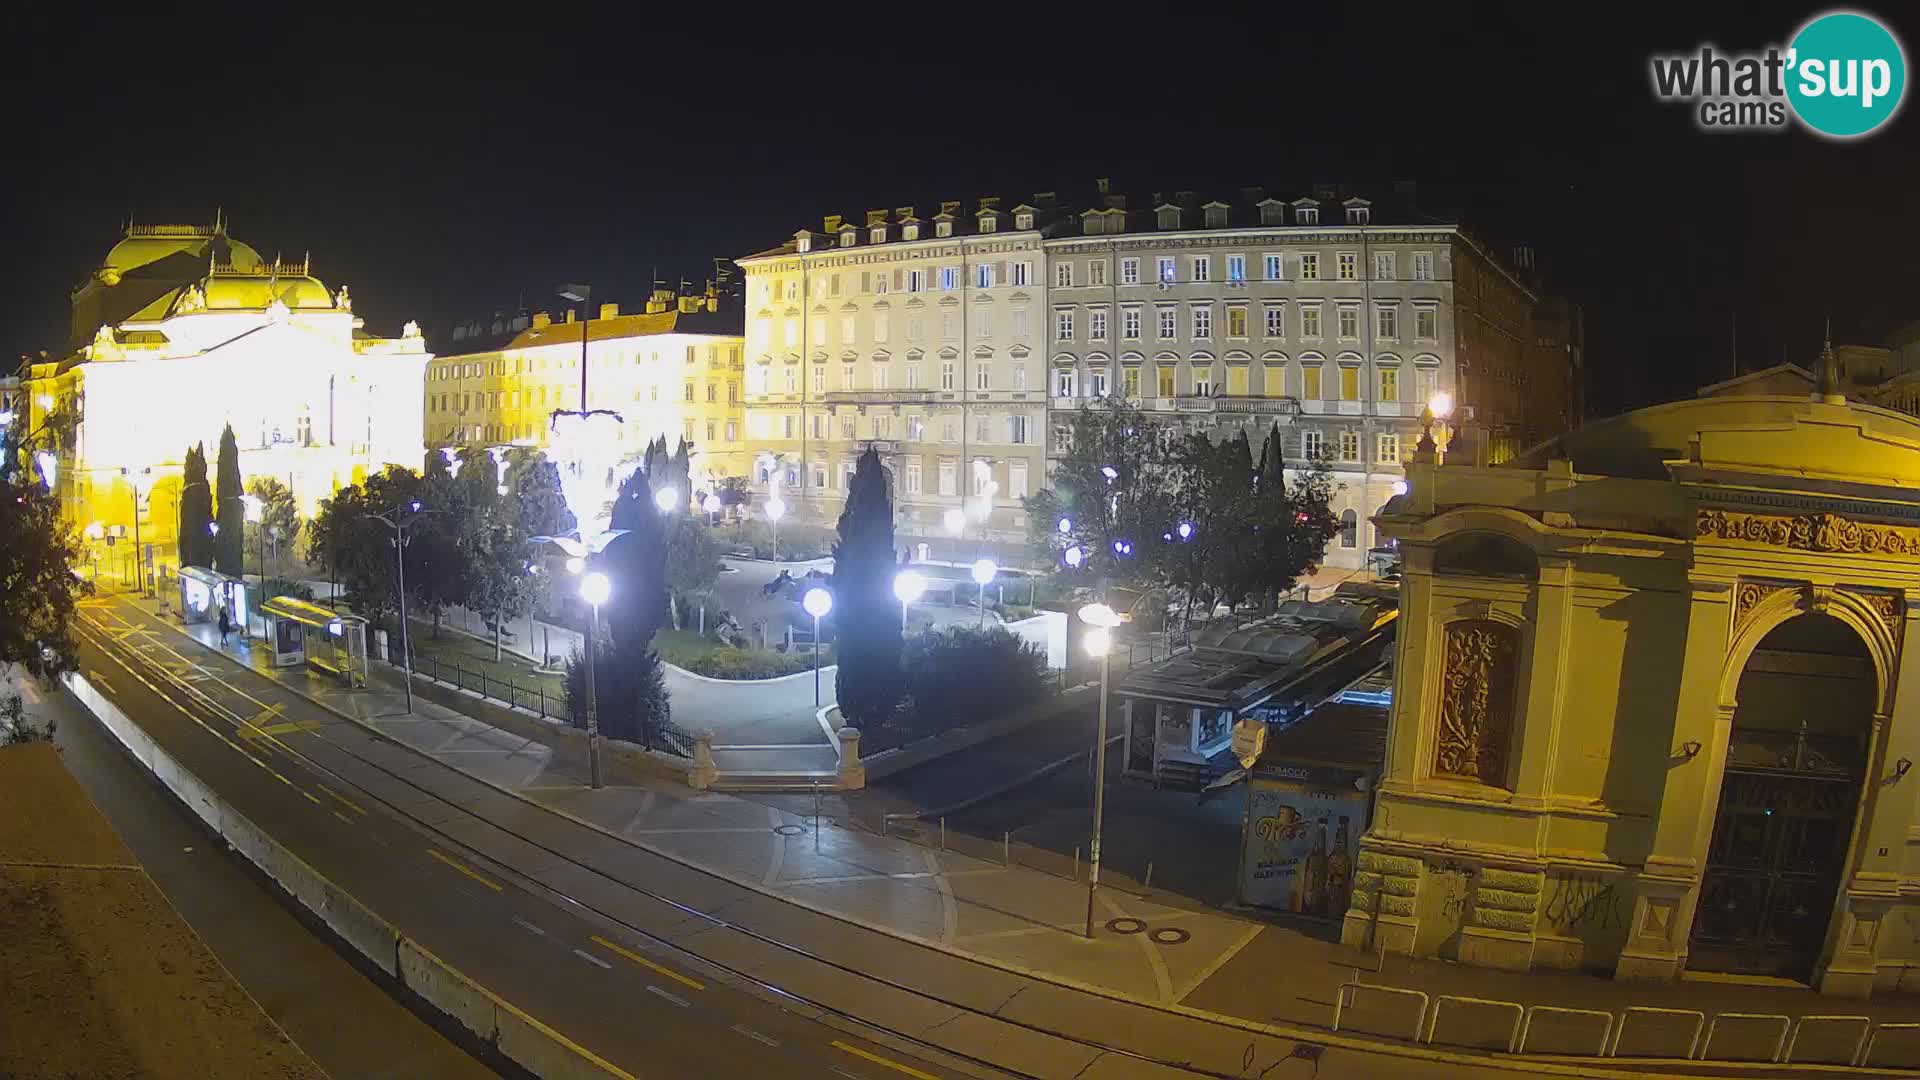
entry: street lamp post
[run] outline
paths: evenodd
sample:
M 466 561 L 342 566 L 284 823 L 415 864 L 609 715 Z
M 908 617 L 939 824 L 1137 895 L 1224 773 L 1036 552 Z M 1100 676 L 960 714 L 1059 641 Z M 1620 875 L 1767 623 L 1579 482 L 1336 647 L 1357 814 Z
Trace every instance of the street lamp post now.
M 1097 732 L 1094 753 L 1094 777 L 1093 820 L 1089 851 L 1089 873 L 1084 934 L 1089 938 L 1093 937 L 1095 894 L 1097 890 L 1101 853 L 1104 800 L 1104 775 L 1107 743 L 1109 679 L 1112 628 L 1120 623 L 1118 615 L 1103 602 L 1082 607 L 1079 612 L 1082 621 L 1093 627 L 1085 636 L 1085 646 L 1090 654 L 1100 658 L 1100 695 Z
M 973 564 L 971 575 L 977 587 L 978 624 L 984 626 L 984 598 L 986 586 L 993 581 L 997 571 L 997 566 L 993 560 L 982 558 Z
M 146 483 L 150 481 L 152 471 L 151 467 L 144 467 L 136 471 L 124 466 L 121 470 L 123 475 L 130 478 L 134 490 L 133 503 L 133 519 L 135 538 L 134 558 L 136 581 L 136 591 L 144 596 L 146 592 L 146 578 L 142 555 L 143 549 L 140 536 L 141 492 Z
M 394 537 L 390 541 L 396 552 L 398 610 L 405 689 L 406 712 L 411 715 L 413 707 L 411 654 L 406 609 L 406 593 L 404 577 L 404 549 L 410 541 L 407 535 L 408 529 L 431 511 L 422 511 L 419 501 L 413 501 L 405 507 L 411 512 L 409 516 L 401 517 L 402 506 L 397 505 L 385 513 L 369 515 L 394 531 Z
M 708 514 L 710 527 L 717 525 L 717 515 L 723 507 L 721 501 L 717 494 L 709 492 L 705 497 L 701 505 L 703 510 Z
M 585 695 L 585 714 L 589 752 L 590 784 L 596 790 L 604 786 L 601 756 L 601 741 L 597 716 L 597 688 L 595 682 L 595 658 L 598 636 L 598 612 L 610 595 L 610 581 L 604 573 L 596 571 L 583 575 L 580 592 L 591 608 L 590 629 L 586 650 Z
M 264 504 L 260 497 L 251 493 L 246 493 L 238 497 L 243 502 L 245 519 L 256 526 L 258 566 L 263 591 L 266 583 L 265 549 L 266 533 L 263 526 L 264 516 Z
M 777 561 L 779 557 L 778 537 L 779 523 L 786 510 L 786 505 L 777 493 L 769 498 L 765 506 L 765 511 L 772 528 L 773 558 Z
M 821 699 L 819 665 L 820 635 L 821 618 L 832 609 L 833 600 L 831 592 L 824 588 L 815 587 L 808 590 L 803 596 L 803 607 L 813 618 L 814 625 L 813 646 L 813 664 L 815 703 L 816 708 L 820 707 Z
M 923 594 L 926 584 L 924 576 L 917 571 L 905 570 L 896 575 L 893 585 L 893 591 L 901 603 L 902 617 L 902 634 L 906 634 L 908 627 L 908 605 Z

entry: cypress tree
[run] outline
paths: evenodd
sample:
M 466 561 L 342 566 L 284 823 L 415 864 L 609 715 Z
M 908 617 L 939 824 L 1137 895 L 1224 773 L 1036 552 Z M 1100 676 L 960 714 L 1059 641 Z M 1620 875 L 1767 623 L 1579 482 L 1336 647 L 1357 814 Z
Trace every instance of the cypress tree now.
M 178 557 L 182 566 L 210 567 L 212 560 L 211 539 L 208 526 L 212 523 L 212 494 L 209 487 L 204 447 L 202 443 L 188 450 L 183 473 L 183 485 L 179 500 Z
M 901 656 L 903 643 L 897 601 L 891 589 L 896 567 L 892 501 L 887 475 L 877 453 L 870 446 L 860 457 L 851 480 L 834 550 L 833 584 L 837 658 L 837 693 L 842 717 L 855 728 L 886 721 L 902 698 Z
M 232 427 L 227 424 L 222 433 L 217 453 L 217 483 L 213 494 L 216 499 L 218 531 L 212 538 L 212 564 L 218 572 L 238 577 L 244 573 L 245 505 L 241 498 L 244 493 L 238 457 L 237 443 Z

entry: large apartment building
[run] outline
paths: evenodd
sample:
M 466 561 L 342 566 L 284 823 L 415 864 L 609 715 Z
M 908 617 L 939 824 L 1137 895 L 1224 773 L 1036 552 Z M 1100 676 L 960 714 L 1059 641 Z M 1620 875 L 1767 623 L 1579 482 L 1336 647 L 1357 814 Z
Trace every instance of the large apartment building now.
M 1572 423 L 1571 374 L 1569 354 L 1537 346 L 1535 288 L 1454 221 L 1422 213 L 1404 188 L 1371 198 L 1326 187 L 1285 199 L 1253 187 L 1211 197 L 1181 191 L 1132 200 L 1103 183 L 1077 206 L 1049 194 L 946 203 L 926 219 L 915 206 L 869 211 L 859 223 L 833 215 L 779 247 L 739 260 L 747 277 L 747 433 L 757 452 L 756 481 L 781 487 L 801 518 L 826 525 L 837 515 L 854 458 L 869 444 L 882 450 L 895 477 L 903 539 L 962 556 L 980 542 L 1016 549 L 1027 532 L 1019 498 L 1044 484 L 1049 460 L 1068 450 L 1069 412 L 1116 394 L 1183 427 L 1223 438 L 1244 429 L 1256 444 L 1277 424 L 1289 462 L 1325 459 L 1336 475 L 1335 511 L 1344 523 L 1326 563 L 1358 568 L 1375 542 L 1369 520 L 1394 492 L 1427 404 L 1445 394 L 1455 407 L 1436 433 L 1451 452 L 1494 464 Z
M 743 377 L 745 373 L 739 304 L 715 287 L 700 293 L 656 288 L 641 312 L 622 314 L 616 304 L 600 304 L 597 317 L 580 322 L 569 309 L 557 322 L 547 312 L 506 316 L 454 326 L 445 351 L 427 367 L 425 419 L 429 446 L 549 445 L 549 419 L 554 410 L 581 410 L 581 360 L 587 362 L 586 408 L 612 410 L 623 418 L 617 439 L 637 453 L 653 438 L 686 439 L 692 446 L 695 481 L 747 475 L 751 459 L 744 431 Z

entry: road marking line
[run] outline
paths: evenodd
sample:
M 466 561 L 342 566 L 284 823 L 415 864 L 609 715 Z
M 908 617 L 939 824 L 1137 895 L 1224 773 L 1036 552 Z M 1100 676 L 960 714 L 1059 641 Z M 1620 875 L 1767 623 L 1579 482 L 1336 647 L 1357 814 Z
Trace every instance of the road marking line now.
M 390 843 L 377 834 L 369 834 L 370 839 L 380 846 L 385 847 L 390 847 Z
M 649 984 L 646 988 L 647 991 L 655 994 L 681 1007 L 689 1007 L 690 1003 L 685 999 L 654 985 Z
M 338 811 L 330 811 L 331 814 L 346 825 L 351 826 L 354 824 L 352 820 Z
M 366 816 L 369 812 L 356 803 L 322 784 L 320 788 L 330 796 L 361 816 Z
M 433 848 L 427 848 L 427 853 L 453 869 L 497 893 L 503 890 L 502 886 L 450 857 Z
M 830 1045 L 834 1048 L 880 1065 L 891 1068 L 919 1080 L 940 1080 L 935 1076 L 840 1040 L 834 1040 Z
M 303 789 L 296 788 L 301 794 L 316 806 L 326 806 L 320 799 Z
M 513 916 L 511 921 L 537 935 L 545 937 L 548 933 L 544 929 L 517 916 Z
M 736 1024 L 731 1027 L 732 1031 L 772 1047 L 780 1047 L 780 1042 L 764 1034 Z
M 661 965 L 603 937 L 596 935 L 589 939 L 599 945 L 653 971 L 666 977 L 671 978 L 695 990 L 705 990 L 704 984 Z
M 611 964 L 581 949 L 576 949 L 572 950 L 577 956 L 604 969 L 611 970 L 612 966 Z

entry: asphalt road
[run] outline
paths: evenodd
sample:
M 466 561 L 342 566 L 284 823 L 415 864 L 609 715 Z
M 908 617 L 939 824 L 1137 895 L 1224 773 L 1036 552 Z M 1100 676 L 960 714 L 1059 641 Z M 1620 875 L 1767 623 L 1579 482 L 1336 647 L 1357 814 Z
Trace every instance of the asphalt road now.
M 65 764 L 183 918 L 263 1009 L 334 1080 L 381 1080 L 428 1077 L 450 1080 L 493 1080 L 518 1073 L 500 1073 L 469 1054 L 310 930 L 241 857 L 232 853 L 148 774 L 65 690 L 46 694 L 33 711 L 57 720 L 56 741 Z
M 416 794 L 411 819 L 389 811 L 374 793 L 347 785 L 332 767 L 345 764 L 337 751 L 322 765 L 328 743 L 296 720 L 288 720 L 173 651 L 164 639 L 118 620 L 104 605 L 90 604 L 82 612 L 82 667 L 85 675 L 180 762 L 249 819 L 400 930 L 487 987 L 597 1054 L 647 1077 L 773 1076 L 872 1080 L 895 1075 L 952 1076 L 937 1066 L 783 1009 L 658 953 L 646 940 L 536 893 L 465 851 L 453 836 L 493 827 L 438 800 Z M 243 708 L 252 723 L 234 723 L 219 710 L 177 703 L 194 697 L 145 660 L 227 705 Z

